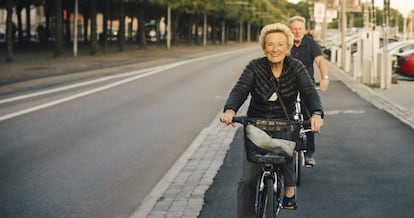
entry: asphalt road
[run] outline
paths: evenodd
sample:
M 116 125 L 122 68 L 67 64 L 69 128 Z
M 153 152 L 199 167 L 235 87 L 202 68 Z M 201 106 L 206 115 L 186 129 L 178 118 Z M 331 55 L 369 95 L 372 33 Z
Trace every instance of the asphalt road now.
M 145 71 L 123 77 L 119 77 L 87 85 L 8 102 L 0 103 L 0 217 L 127 217 L 134 212 L 142 200 L 197 136 L 204 127 L 208 126 L 222 108 L 225 98 L 247 62 L 253 57 L 261 54 L 258 46 L 218 53 L 213 56 L 184 57 L 167 57 L 164 66 L 162 58 L 153 65 L 165 68 L 134 69 Z M 67 84 L 60 82 L 59 86 L 46 87 L 43 91 L 74 85 L 90 80 L 81 79 Z M 123 75 L 125 69 L 120 67 L 109 75 Z M 30 89 L 25 93 L 9 97 L 16 97 L 38 91 Z M 95 75 L 93 79 L 100 78 Z
M 295 211 L 282 210 L 281 217 L 332 218 L 405 218 L 412 217 L 414 213 L 413 195 L 414 173 L 412 169 L 414 164 L 413 129 L 388 113 L 377 108 L 347 88 L 342 82 L 333 80 L 330 85 L 329 91 L 321 94 L 326 113 L 325 125 L 321 134 L 316 137 L 317 149 L 315 154 L 317 165 L 312 169 L 303 169 L 303 183 L 297 191 L 299 209 Z M 242 144 L 242 131 L 239 130 L 236 135 L 222 166 L 215 178 L 214 183 L 206 193 L 204 205 L 199 217 L 203 218 L 212 217 L 217 218 L 221 217 L 225 218 L 236 217 L 236 197 L 238 180 L 241 174 Z

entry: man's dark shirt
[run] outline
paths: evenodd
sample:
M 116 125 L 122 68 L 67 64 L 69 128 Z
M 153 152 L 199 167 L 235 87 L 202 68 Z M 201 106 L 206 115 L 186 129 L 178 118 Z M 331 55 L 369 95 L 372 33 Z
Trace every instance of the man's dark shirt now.
M 323 55 L 322 54 L 320 47 L 316 41 L 310 37 L 306 35 L 303 38 L 301 43 L 299 47 L 293 46 L 291 50 L 291 55 L 296 58 L 302 61 L 302 62 L 306 67 L 307 70 L 310 74 L 312 79 L 314 80 L 314 70 L 313 66 L 314 60 L 317 56 Z

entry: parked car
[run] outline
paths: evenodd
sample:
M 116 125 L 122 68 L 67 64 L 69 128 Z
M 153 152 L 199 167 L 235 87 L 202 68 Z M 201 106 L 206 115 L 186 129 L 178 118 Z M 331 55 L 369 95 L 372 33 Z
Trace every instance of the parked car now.
M 398 41 L 389 43 L 387 47 L 387 51 L 391 56 L 391 65 L 394 72 L 394 67 L 396 66 L 397 62 L 397 55 L 411 50 L 414 50 L 414 40 L 407 40 L 405 41 Z M 384 47 L 383 47 L 378 50 L 378 53 L 383 53 L 384 51 Z
M 398 41 L 389 43 L 387 47 L 387 52 L 391 54 L 391 55 L 395 55 L 399 53 L 403 53 L 414 49 L 414 40 L 408 40 L 404 41 Z M 384 47 L 379 48 L 379 52 L 383 53 Z
M 397 64 L 395 68 L 395 73 L 399 74 L 400 75 L 410 77 L 414 77 L 414 50 L 412 50 L 397 55 Z

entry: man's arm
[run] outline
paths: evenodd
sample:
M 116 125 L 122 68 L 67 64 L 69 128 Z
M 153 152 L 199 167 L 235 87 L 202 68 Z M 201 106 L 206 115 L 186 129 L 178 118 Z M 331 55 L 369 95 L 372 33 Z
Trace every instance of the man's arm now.
M 324 57 L 321 55 L 316 57 L 315 58 L 315 62 L 318 67 L 321 74 L 320 86 L 320 90 L 322 91 L 326 91 L 328 89 L 329 81 L 328 70 L 326 65 L 324 61 Z

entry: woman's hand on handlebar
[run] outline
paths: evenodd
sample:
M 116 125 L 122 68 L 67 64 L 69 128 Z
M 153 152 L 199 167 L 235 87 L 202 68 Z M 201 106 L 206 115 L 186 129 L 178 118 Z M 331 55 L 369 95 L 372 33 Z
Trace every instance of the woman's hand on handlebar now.
M 232 122 L 233 118 L 234 116 L 235 118 L 236 113 L 235 111 L 231 109 L 227 109 L 222 115 L 221 114 L 220 121 L 226 124 L 226 125 L 230 125 L 234 127 L 235 127 L 234 123 Z
M 323 92 L 327 90 L 329 85 L 329 80 L 327 79 L 323 79 L 320 81 L 319 88 L 322 92 Z
M 321 115 L 313 114 L 311 118 L 310 119 L 312 132 L 316 133 L 320 133 L 321 128 L 323 125 L 323 118 L 322 120 Z

